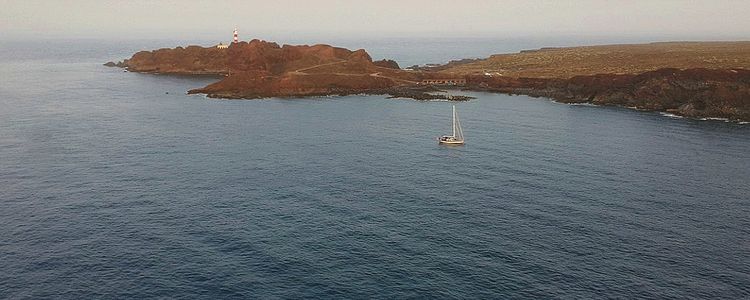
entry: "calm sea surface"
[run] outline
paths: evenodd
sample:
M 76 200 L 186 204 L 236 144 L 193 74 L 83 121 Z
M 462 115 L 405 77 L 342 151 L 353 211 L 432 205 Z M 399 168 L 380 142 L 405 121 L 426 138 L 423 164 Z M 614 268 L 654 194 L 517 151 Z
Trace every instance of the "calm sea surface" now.
M 616 108 L 567 105 L 521 96 L 469 92 L 478 99 L 456 104 L 468 143 L 463 147 L 439 147 L 434 137 L 450 132 L 451 103 L 385 99 L 381 96 L 361 96 L 231 101 L 184 95 L 186 90 L 210 84 L 215 78 L 144 75 L 101 66 L 103 62 L 125 58 L 136 50 L 180 45 L 169 41 L 56 41 L 44 43 L 0 43 L 0 298 L 211 298 L 569 298 L 750 298 L 750 125 L 668 118 L 655 113 Z M 550 45 L 533 41 L 466 40 L 459 45 L 441 40 L 421 41 L 444 50 L 425 51 L 418 41 L 341 42 L 344 47 L 367 47 L 376 59 L 390 56 L 403 66 Z

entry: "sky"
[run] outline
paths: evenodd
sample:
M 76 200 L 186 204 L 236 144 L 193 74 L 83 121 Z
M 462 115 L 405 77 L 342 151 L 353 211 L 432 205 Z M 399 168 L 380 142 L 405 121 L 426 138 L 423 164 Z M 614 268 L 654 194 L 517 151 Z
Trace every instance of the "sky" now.
M 458 1 L 436 0 L 321 0 L 299 1 L 276 0 L 256 1 L 146 1 L 142 0 L 120 1 L 98 0 L 0 0 L 0 38 L 101 38 L 124 39 L 155 38 L 189 39 L 227 36 L 236 25 L 242 33 L 250 32 L 257 36 L 347 36 L 408 37 L 412 36 L 469 37 L 495 36 L 512 37 L 569 35 L 576 36 L 661 36 L 674 39 L 750 39 L 750 0 L 556 0 L 552 1 L 532 0 L 509 0 L 505 1 L 471 0 Z

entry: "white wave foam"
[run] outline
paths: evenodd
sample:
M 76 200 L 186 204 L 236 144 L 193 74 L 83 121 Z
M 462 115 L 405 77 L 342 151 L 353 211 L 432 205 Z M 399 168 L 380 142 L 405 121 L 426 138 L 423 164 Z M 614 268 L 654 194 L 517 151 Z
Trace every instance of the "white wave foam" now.
M 585 106 L 594 107 L 598 106 L 598 105 L 590 103 L 569 103 L 569 105 L 576 106 Z
M 661 115 L 666 117 L 678 119 L 684 118 L 685 117 L 677 115 L 670 113 L 664 112 L 660 112 Z
M 700 118 L 697 120 L 704 121 L 717 121 L 730 122 L 730 120 L 726 118 L 710 117 L 702 117 L 704 118 Z
M 411 100 L 419 102 L 451 102 L 451 100 L 447 99 L 437 99 L 421 100 L 408 97 L 388 97 L 387 99 L 409 100 Z
M 706 118 L 702 118 L 702 120 L 705 120 L 720 121 L 728 122 L 731 121 L 727 118 L 708 117 Z

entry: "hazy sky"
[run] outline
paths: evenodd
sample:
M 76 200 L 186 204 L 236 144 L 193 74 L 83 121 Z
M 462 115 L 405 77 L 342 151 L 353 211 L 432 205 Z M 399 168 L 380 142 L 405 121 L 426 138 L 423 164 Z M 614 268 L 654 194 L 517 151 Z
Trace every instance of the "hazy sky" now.
M 406 36 L 424 34 L 435 36 L 487 35 L 522 36 L 577 35 L 699 37 L 750 39 L 750 0 L 677 1 L 667 0 L 592 0 L 564 1 L 519 0 L 499 1 L 473 0 L 456 1 L 434 0 L 371 0 L 367 1 L 341 0 L 288 1 L 284 0 L 244 1 L 110 1 L 100 0 L 24 1 L 0 0 L 0 37 L 20 38 L 27 37 L 56 38 L 213 38 L 228 35 L 236 24 L 243 33 L 258 36 L 277 35 Z

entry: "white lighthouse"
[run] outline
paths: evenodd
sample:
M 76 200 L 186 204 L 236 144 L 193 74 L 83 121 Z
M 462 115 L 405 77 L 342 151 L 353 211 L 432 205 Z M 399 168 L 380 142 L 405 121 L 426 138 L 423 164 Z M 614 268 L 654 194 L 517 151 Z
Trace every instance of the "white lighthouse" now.
M 235 28 L 233 32 L 233 43 L 237 44 L 239 40 L 238 39 L 238 31 L 236 27 Z

